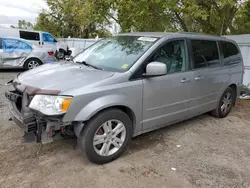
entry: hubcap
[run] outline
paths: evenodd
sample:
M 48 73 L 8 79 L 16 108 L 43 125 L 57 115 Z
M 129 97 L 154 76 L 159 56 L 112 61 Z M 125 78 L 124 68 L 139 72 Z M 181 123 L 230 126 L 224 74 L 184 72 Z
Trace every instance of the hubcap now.
M 232 94 L 230 93 L 226 93 L 222 101 L 221 110 L 223 113 L 227 113 L 230 109 L 232 104 Z
M 115 153 L 120 149 L 124 142 L 126 137 L 126 129 L 124 125 L 121 121 L 117 120 L 109 120 L 104 123 L 99 127 L 94 136 L 93 143 L 94 149 L 96 152 L 98 154 L 102 156 L 109 156 Z
M 37 61 L 30 61 L 28 64 L 28 69 L 32 69 L 40 65 L 39 64 Z

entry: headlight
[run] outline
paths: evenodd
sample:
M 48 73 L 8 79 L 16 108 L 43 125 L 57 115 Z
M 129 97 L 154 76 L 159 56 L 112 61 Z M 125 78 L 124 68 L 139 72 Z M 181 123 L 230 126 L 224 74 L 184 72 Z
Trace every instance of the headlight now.
M 67 112 L 68 108 L 72 101 L 72 97 L 65 96 L 61 96 L 43 95 L 35 95 L 31 102 L 29 106 L 29 108 L 39 111 L 46 115 L 58 115 Z

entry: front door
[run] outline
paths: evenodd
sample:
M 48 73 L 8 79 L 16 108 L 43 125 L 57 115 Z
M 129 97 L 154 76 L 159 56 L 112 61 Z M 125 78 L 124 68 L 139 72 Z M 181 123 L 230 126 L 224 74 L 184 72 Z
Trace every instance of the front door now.
M 211 110 L 215 109 L 218 102 L 218 95 L 222 92 L 223 84 L 227 82 L 229 78 L 229 74 L 228 70 L 224 68 L 221 64 L 218 45 L 220 45 L 216 41 L 202 40 L 191 40 L 191 44 L 193 60 L 193 66 L 195 86 L 195 92 L 191 101 L 191 107 L 190 111 L 191 115 L 196 115 L 204 113 Z
M 42 33 L 42 41 L 43 47 L 48 48 L 50 48 L 54 50 L 55 52 L 56 48 L 57 41 L 51 34 L 47 33 L 43 32 L 45 33 Z
M 144 86 L 143 93 L 143 130 L 156 128 L 154 127 L 163 126 L 186 118 L 187 110 L 190 105 L 190 98 L 192 97 L 192 93 L 194 89 L 194 85 L 193 72 L 189 71 L 188 66 L 188 59 L 186 43 L 184 39 L 182 40 L 177 40 L 168 42 L 160 48 L 153 55 L 149 62 L 155 61 L 164 63 L 167 65 L 168 71 L 167 75 L 155 77 L 148 78 L 144 78 L 143 81 Z

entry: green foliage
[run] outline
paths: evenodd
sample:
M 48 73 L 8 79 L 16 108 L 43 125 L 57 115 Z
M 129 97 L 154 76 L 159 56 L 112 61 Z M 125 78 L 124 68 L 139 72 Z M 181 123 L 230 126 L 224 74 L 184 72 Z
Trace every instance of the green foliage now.
M 95 13 L 91 12 L 92 10 L 88 2 L 80 0 L 45 0 L 48 5 L 49 9 L 48 11 L 44 10 L 40 14 L 37 19 L 37 23 L 34 29 L 43 30 L 52 33 L 58 37 L 69 37 L 67 36 L 76 37 L 87 38 L 96 37 L 98 34 L 100 38 L 111 34 L 104 28 L 102 24 L 104 21 L 96 18 Z
M 108 29 L 114 27 L 114 23 L 120 27 L 122 32 L 139 31 L 176 31 L 197 32 L 220 35 L 231 34 L 249 33 L 250 25 L 250 2 L 239 0 L 46 0 L 49 10 L 43 10 L 38 17 L 35 29 L 47 31 L 61 37 L 68 37 L 66 36 L 87 38 L 96 36 L 103 37 L 112 35 Z
M 17 26 L 12 25 L 9 27 L 13 28 L 24 29 L 32 30 L 34 26 L 31 22 L 27 22 L 24 20 L 20 20 L 19 19 L 18 24 Z

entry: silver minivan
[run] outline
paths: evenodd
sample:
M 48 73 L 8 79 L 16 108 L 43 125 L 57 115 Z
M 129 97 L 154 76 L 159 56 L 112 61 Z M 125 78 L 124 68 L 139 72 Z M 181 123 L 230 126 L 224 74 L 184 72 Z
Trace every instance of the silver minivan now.
M 70 62 L 64 62 L 56 64 L 46 64 L 18 75 L 8 83 L 15 88 L 4 93 L 9 100 L 10 111 L 14 122 L 24 130 L 24 138 L 25 142 L 35 141 L 44 143 L 52 141 L 59 136 L 67 137 L 76 136 L 81 151 L 85 153 L 89 160 L 95 163 L 101 164 L 109 162 L 119 157 L 126 149 L 132 137 L 209 112 L 220 119 L 226 117 L 229 113 L 239 95 L 243 77 L 243 67 L 242 56 L 236 43 L 226 38 L 188 33 L 128 33 L 101 40 L 94 44 L 78 55 Z

